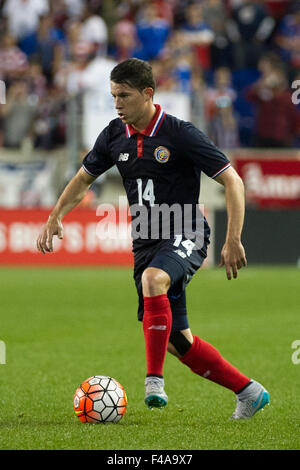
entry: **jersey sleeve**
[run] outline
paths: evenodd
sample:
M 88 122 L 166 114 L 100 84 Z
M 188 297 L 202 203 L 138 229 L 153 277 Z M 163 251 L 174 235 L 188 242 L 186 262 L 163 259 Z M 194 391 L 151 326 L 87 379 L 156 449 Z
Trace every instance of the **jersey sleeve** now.
M 229 159 L 224 154 L 216 145 L 211 142 L 209 138 L 192 124 L 184 121 L 180 134 L 181 145 L 183 154 L 194 163 L 195 167 L 204 172 L 208 177 L 214 178 L 231 166 Z
M 93 176 L 98 177 L 113 166 L 114 162 L 111 158 L 109 154 L 108 145 L 108 127 L 102 131 L 98 137 L 92 150 L 87 154 L 83 160 L 82 165 L 83 169 L 89 174 Z

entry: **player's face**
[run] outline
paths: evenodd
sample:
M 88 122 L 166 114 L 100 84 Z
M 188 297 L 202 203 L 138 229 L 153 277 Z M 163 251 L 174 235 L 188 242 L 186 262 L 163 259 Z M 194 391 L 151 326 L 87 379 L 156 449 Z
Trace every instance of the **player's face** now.
M 114 99 L 114 105 L 117 111 L 119 117 L 123 123 L 133 125 L 139 122 L 143 117 L 146 111 L 149 104 L 149 100 L 151 97 L 149 94 L 148 89 L 143 90 L 142 92 L 126 84 L 122 84 L 116 83 L 111 81 L 111 93 Z

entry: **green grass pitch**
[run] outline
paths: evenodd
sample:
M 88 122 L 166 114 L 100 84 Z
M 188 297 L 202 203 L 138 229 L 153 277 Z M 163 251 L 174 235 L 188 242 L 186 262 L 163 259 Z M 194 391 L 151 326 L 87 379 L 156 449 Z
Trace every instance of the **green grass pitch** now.
M 235 398 L 232 392 L 193 374 L 173 356 L 167 355 L 164 371 L 169 403 L 164 410 L 148 410 L 144 404 L 145 357 L 141 324 L 136 321 L 136 295 L 131 269 L 71 268 L 50 269 L 0 268 L 0 339 L 6 344 L 6 364 L 0 364 L 0 449 L 61 449 L 148 450 L 245 449 L 300 449 L 299 389 L 300 383 L 300 365 L 292 362 L 292 341 L 300 340 L 299 291 L 299 269 L 286 267 L 249 268 L 239 271 L 239 279 L 227 281 L 224 269 L 201 269 L 186 289 L 190 323 L 193 333 L 212 343 L 224 356 L 243 372 L 263 383 L 271 394 L 271 406 L 250 420 L 234 422 L 228 419 L 235 407 Z M 124 386 L 128 397 L 128 407 L 124 418 L 117 424 L 82 424 L 73 412 L 73 395 L 80 382 L 92 375 L 111 375 Z

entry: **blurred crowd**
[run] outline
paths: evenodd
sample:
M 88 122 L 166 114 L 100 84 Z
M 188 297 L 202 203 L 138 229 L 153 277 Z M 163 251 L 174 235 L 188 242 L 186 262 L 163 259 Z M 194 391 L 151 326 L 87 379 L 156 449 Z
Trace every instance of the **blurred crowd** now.
M 135 57 L 150 61 L 155 74 L 158 90 L 188 93 L 192 100 L 196 96 L 203 104 L 206 132 L 219 147 L 229 149 L 240 147 L 284 147 L 299 146 L 300 125 L 299 107 L 292 103 L 292 83 L 300 77 L 300 2 L 285 0 L 194 0 L 0 0 L 0 79 L 6 84 L 6 104 L 0 104 L 0 147 L 21 148 L 30 139 L 36 149 L 50 150 L 66 144 L 67 101 L 69 97 L 84 90 L 93 78 L 101 88 L 103 73 L 109 74 L 112 63 Z

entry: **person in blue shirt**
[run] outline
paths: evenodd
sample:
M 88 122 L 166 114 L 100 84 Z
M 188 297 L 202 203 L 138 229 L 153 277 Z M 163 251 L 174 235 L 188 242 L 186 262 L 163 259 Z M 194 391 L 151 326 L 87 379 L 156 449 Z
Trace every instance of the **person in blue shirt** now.
M 171 28 L 167 20 L 160 18 L 157 14 L 157 10 L 155 4 L 149 3 L 142 10 L 142 17 L 137 21 L 136 28 L 137 37 L 140 44 L 134 52 L 134 57 L 144 60 L 149 61 L 158 57 L 159 57 L 163 50 L 170 33 Z
M 293 70 L 298 70 L 300 67 L 300 3 L 296 4 L 291 13 L 283 17 L 280 23 L 275 36 L 274 41 L 279 53 L 281 57 L 287 65 L 290 72 Z
M 23 50 L 29 58 L 38 61 L 42 66 L 43 72 L 47 79 L 51 80 L 53 73 L 53 67 L 58 67 L 57 60 L 61 56 L 62 48 L 65 43 L 65 33 L 54 25 L 52 15 L 48 14 L 41 17 L 37 31 L 34 32 L 26 36 L 21 40 L 20 45 L 21 50 Z

